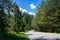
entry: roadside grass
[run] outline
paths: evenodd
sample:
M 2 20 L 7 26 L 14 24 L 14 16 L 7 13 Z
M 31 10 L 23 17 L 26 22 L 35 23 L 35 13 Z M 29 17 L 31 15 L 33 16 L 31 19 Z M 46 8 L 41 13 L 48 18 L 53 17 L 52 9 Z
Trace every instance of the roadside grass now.
M 13 32 L 9 33 L 0 33 L 0 40 L 29 40 L 28 37 L 23 33 L 25 32 L 20 32 L 17 34 L 16 32 Z

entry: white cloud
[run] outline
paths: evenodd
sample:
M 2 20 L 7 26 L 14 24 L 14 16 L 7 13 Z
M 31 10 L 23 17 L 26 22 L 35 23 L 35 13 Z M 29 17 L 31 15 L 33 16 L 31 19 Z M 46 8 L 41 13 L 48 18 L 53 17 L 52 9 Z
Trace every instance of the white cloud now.
M 19 7 L 20 10 L 23 10 L 21 9 L 23 8 Z
M 6 9 L 4 9 L 4 12 L 7 14 L 8 13 Z
M 27 12 L 27 10 L 20 7 L 19 9 L 23 12 Z
M 32 3 L 29 5 L 31 9 L 35 9 L 37 7 Z
M 31 12 L 27 12 L 31 15 L 35 15 L 35 13 Z
M 4 9 L 4 11 L 7 15 L 8 13 L 9 15 L 8 10 Z M 11 12 L 10 10 L 10 14 L 13 15 L 15 15 Z
M 11 15 L 15 15 L 11 12 L 10 13 Z
M 31 15 L 35 15 L 35 13 L 31 12 L 30 12 L 27 10 L 20 7 L 19 8 L 22 12 L 26 12 Z
M 25 9 L 23 9 L 22 12 L 27 12 L 27 10 Z

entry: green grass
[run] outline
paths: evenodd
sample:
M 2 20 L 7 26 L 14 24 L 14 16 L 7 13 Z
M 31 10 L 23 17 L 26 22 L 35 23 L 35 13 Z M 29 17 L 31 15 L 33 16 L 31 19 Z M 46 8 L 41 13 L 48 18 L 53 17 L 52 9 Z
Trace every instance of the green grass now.
M 0 40 L 29 40 L 28 37 L 23 33 L 25 32 L 20 32 L 17 34 L 16 32 L 13 32 L 9 33 L 0 33 Z

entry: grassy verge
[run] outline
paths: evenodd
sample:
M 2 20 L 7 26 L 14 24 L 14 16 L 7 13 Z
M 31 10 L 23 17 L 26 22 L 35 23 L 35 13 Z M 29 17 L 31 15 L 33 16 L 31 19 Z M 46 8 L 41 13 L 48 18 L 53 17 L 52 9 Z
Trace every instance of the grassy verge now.
M 0 40 L 30 40 L 28 38 L 24 33 L 23 31 L 23 33 L 21 32 L 17 34 L 16 32 L 12 32 L 10 33 L 0 33 Z

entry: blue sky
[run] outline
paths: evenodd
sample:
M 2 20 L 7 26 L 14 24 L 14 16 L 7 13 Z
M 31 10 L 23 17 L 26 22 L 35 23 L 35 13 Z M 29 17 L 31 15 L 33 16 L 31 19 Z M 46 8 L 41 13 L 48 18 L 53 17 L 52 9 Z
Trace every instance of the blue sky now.
M 13 0 L 13 2 L 16 2 L 20 9 L 21 10 L 24 12 L 28 12 L 30 14 L 34 14 L 34 13 L 39 5 L 39 3 L 40 5 L 42 0 Z

